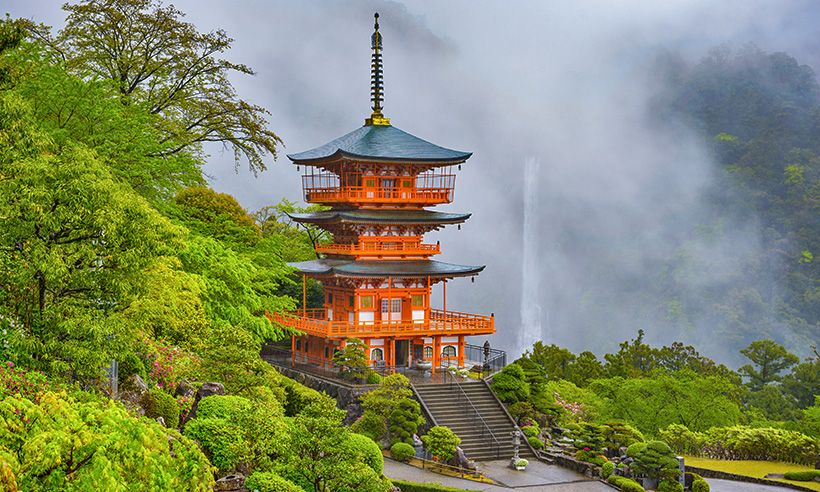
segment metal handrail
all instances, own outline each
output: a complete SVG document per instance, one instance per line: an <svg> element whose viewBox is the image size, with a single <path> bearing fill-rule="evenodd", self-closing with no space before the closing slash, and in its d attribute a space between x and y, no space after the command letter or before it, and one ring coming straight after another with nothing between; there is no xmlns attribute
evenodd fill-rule
<svg viewBox="0 0 820 492"><path fill-rule="evenodd" d="M455 385L458 389L457 398L461 399L462 396L474 413L473 422L475 423L477 419L483 427L481 436L484 437L484 432L486 431L494 444L490 447L495 449L497 460L500 456L500 452L501 444L469 398L463 388L454 375L450 374L452 378L451 388Z"/></svg>

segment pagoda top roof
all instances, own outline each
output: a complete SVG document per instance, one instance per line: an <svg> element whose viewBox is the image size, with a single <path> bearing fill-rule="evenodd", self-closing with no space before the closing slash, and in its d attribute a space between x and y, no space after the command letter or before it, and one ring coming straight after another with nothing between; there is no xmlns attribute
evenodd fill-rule
<svg viewBox="0 0 820 492"><path fill-rule="evenodd" d="M453 224L465 222L472 214L466 213L447 213L425 210L384 210L358 209L356 210L330 210L311 213L294 214L287 214L294 220L302 223L325 224L331 223L396 224Z"/></svg>
<svg viewBox="0 0 820 492"><path fill-rule="evenodd" d="M424 277L445 278L475 275L483 270L485 266L475 266L459 265L431 260L398 260L394 261L372 260L320 259L300 262L288 263L288 265L294 267L304 274L327 275L342 277Z"/></svg>
<svg viewBox="0 0 820 492"><path fill-rule="evenodd" d="M343 158L382 161L395 161L450 164L456 164L466 161L473 153L444 148L403 131L391 125L366 125L314 149L294 154L289 154L288 158L296 164L309 165L323 161Z"/></svg>

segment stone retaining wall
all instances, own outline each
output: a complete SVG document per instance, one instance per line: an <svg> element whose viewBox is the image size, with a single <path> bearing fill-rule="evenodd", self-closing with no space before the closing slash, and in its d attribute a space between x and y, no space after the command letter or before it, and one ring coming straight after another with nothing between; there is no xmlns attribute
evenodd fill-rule
<svg viewBox="0 0 820 492"><path fill-rule="evenodd" d="M339 408L347 412L344 424L349 425L361 416L362 412L359 398L363 394L377 387L377 385L351 385L338 381L334 381L286 367L275 365L276 370L285 376L303 385L326 394L335 399Z"/></svg>
<svg viewBox="0 0 820 492"><path fill-rule="evenodd" d="M705 478L711 478L738 481L789 488L794 490L807 491L812 492L812 489L795 484L761 478L752 477L725 472L701 468L688 465L685 465L686 472L693 472Z"/></svg>

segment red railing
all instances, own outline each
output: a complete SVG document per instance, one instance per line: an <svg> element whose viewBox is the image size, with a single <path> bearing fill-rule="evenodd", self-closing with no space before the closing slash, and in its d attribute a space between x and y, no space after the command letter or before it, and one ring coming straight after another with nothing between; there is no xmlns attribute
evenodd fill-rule
<svg viewBox="0 0 820 492"><path fill-rule="evenodd" d="M378 237L360 237L358 243L338 244L327 244L316 246L316 252L330 254L351 255L359 257L381 257L386 256L390 257L417 256L430 256L440 253L440 246L436 244L422 244L420 236L382 236Z"/></svg>
<svg viewBox="0 0 820 492"><path fill-rule="evenodd" d="M346 321L333 321L327 320L325 309L311 309L283 314L277 313L271 315L272 320L290 328L309 334L326 338L402 336L411 335L415 336L436 335L484 335L494 333L494 317L432 309L429 321L410 320L394 321L361 321L357 323Z"/></svg>
<svg viewBox="0 0 820 492"><path fill-rule="evenodd" d="M338 203L374 203L420 205L432 205L452 202L455 179L455 174L426 172L413 176L400 176L363 175L356 173L343 174L341 178L337 174L329 173L306 174L302 177L305 202L329 204Z"/></svg>

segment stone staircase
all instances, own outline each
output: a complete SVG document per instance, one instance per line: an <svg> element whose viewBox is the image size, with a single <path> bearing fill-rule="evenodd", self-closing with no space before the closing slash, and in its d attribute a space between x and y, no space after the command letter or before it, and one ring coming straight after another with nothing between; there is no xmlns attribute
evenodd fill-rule
<svg viewBox="0 0 820 492"><path fill-rule="evenodd" d="M510 459L514 453L511 434L514 429L514 424L484 382L463 382L457 386L453 384L423 384L415 386L416 394L423 402L438 425L447 426L461 438L461 446L468 458L475 461L485 461L499 459ZM519 456L532 460L535 456L526 443L526 438L522 435L522 443L519 449ZM498 442L493 441L480 419L476 418L473 406ZM464 391L463 396L459 387Z"/></svg>

